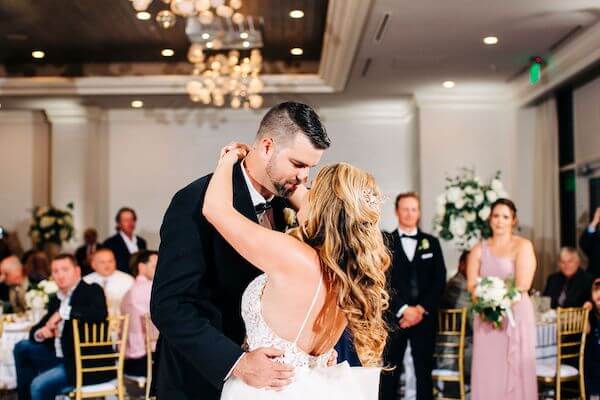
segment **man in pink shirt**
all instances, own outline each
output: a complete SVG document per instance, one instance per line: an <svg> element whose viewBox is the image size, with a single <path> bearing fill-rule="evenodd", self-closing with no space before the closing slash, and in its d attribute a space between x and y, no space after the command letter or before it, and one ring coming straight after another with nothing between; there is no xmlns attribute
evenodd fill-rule
<svg viewBox="0 0 600 400"><path fill-rule="evenodd" d="M131 261L129 266L135 277L135 281L133 285L124 297L121 303L121 312L130 316L128 341L127 346L125 364L125 374L135 376L146 376L146 338L145 315L149 315L150 302L152 283L156 268L158 257L157 251L142 250L132 255ZM157 333L156 328L152 324L152 337L157 337Z"/></svg>

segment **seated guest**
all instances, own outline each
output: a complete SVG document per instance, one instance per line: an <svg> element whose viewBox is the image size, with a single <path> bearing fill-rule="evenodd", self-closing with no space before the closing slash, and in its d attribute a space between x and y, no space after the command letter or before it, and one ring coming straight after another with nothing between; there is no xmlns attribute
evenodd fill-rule
<svg viewBox="0 0 600 400"><path fill-rule="evenodd" d="M124 272L131 273L129 269L129 263L131 255L139 251L147 249L146 240L134 234L137 220L137 216L134 210L127 207L123 207L118 212L115 218L117 226L117 233L105 240L102 246L112 250L116 259L118 269Z"/></svg>
<svg viewBox="0 0 600 400"><path fill-rule="evenodd" d="M130 275L118 270L113 253L110 249L102 248L95 252L92 258L92 269L96 272L86 275L83 279L88 283L98 283L104 290L110 315L115 315L119 314L120 306L122 299L133 284L133 279Z"/></svg>
<svg viewBox="0 0 600 400"><path fill-rule="evenodd" d="M146 340L145 315L149 315L150 311L150 299L153 279L159 254L155 251L143 250L132 255L130 266L131 270L136 275L135 282L123 299L121 303L121 314L129 314L129 332L126 350L125 369L125 374L136 376L146 376ZM157 337L156 331L152 333L152 337Z"/></svg>
<svg viewBox="0 0 600 400"><path fill-rule="evenodd" d="M587 273L580 267L581 261L578 253L576 249L571 247L563 247L560 252L558 263L559 271L549 276L544 291L544 295L551 298L551 308L564 307L581 307L588 300L591 286L591 279Z"/></svg>
<svg viewBox="0 0 600 400"><path fill-rule="evenodd" d="M50 274L50 267L48 258L45 252L37 250L31 250L23 254L22 261L26 272L30 281L31 282L36 284L40 282L49 278Z"/></svg>
<svg viewBox="0 0 600 400"><path fill-rule="evenodd" d="M4 283L8 288L8 302L5 308L5 312L21 313L26 311L27 307L25 299L25 294L30 288L30 282L25 272L25 270L18 257L14 256L9 256L0 262L0 282Z"/></svg>
<svg viewBox="0 0 600 400"><path fill-rule="evenodd" d="M51 297L47 313L38 324L31 329L29 339L17 343L14 349L14 355L17 377L18 399L23 400L45 400L52 399L75 384L75 366L72 319L76 319L87 322L98 322L104 320L107 316L106 302L101 288L95 284L89 285L81 280L80 270L73 256L64 253L56 257L51 264L52 277L59 289L57 296ZM84 384L94 384L111 379L102 373L96 373Z"/></svg>
<svg viewBox="0 0 600 400"><path fill-rule="evenodd" d="M99 247L99 243L96 242L98 237L96 229L89 228L84 231L84 241L85 243L76 250L75 256L79 265L82 271L82 277L92 272L91 264L91 260L92 256Z"/></svg>
<svg viewBox="0 0 600 400"><path fill-rule="evenodd" d="M592 290L592 299L591 303L586 304L586 308L590 309L588 330L588 335L586 343L585 365L584 369L586 377L586 391L589 398L593 396L600 396L600 278L596 278L593 283Z"/></svg>
<svg viewBox="0 0 600 400"><path fill-rule="evenodd" d="M594 216L589 225L580 238L579 245L588 258L588 266L587 271L593 278L600 277L600 230L597 228L600 223L600 206L595 211Z"/></svg>

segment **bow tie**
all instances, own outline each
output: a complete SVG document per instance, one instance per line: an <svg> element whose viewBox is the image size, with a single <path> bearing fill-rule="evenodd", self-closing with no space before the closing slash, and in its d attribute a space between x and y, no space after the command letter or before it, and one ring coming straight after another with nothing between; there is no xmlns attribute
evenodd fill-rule
<svg viewBox="0 0 600 400"><path fill-rule="evenodd" d="M266 211L271 208L272 208L271 202L270 202L266 201L268 202L258 204L253 208L255 208L255 212L256 214L260 214Z"/></svg>
<svg viewBox="0 0 600 400"><path fill-rule="evenodd" d="M402 233L401 235L400 233L400 238L407 238L415 240L417 240L417 234L413 235L410 235Z"/></svg>

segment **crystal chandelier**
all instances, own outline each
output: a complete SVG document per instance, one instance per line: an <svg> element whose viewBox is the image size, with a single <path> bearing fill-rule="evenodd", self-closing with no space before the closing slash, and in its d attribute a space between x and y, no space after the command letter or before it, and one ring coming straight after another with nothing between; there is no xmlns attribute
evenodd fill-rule
<svg viewBox="0 0 600 400"><path fill-rule="evenodd" d="M263 103L263 98L260 94L264 86L262 81L259 77L259 73L262 67L262 57L258 49L250 50L250 56L241 58L239 50L230 50L228 55L220 54L213 55L205 59L201 45L193 44L188 53L188 58L195 66L193 74L194 78L187 83L186 89L192 101L207 105L211 103L218 107L224 106L227 98L231 107L235 109L242 107L248 109L256 109L261 107Z"/></svg>
<svg viewBox="0 0 600 400"><path fill-rule="evenodd" d="M235 24L242 24L245 19L244 15L239 11L242 7L242 0L159 0L163 3L169 6L169 8L158 12L155 18L160 27L166 29L170 29L175 25L178 15L185 18L192 17L196 17L201 24L210 26L217 17L230 20ZM146 11L153 0L130 0L134 8L137 12Z"/></svg>

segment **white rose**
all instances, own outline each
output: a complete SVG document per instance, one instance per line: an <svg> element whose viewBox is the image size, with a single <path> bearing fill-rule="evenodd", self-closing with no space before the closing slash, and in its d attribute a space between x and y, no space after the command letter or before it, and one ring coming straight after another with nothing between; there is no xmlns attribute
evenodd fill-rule
<svg viewBox="0 0 600 400"><path fill-rule="evenodd" d="M41 218L40 225L42 228L46 228L50 226L55 222L55 218L53 217L52 217L45 216Z"/></svg>
<svg viewBox="0 0 600 400"><path fill-rule="evenodd" d="M46 305L47 301L47 296L43 295L45 296L36 296L32 299L31 306L32 308L36 308L38 309L42 308Z"/></svg>
<svg viewBox="0 0 600 400"><path fill-rule="evenodd" d="M68 231L65 229L61 229L59 235L60 235L60 239L64 241L65 240L67 239L68 235Z"/></svg>
<svg viewBox="0 0 600 400"><path fill-rule="evenodd" d="M482 204L484 200L484 196L482 192L480 191L478 191L474 196L474 205L477 206L481 205Z"/></svg>
<svg viewBox="0 0 600 400"><path fill-rule="evenodd" d="M455 236L462 236L466 233L467 224L464 218L460 217L456 217L458 218L453 218L450 223L450 229L451 233Z"/></svg>
<svg viewBox="0 0 600 400"><path fill-rule="evenodd" d="M471 186L467 186L464 191L467 194L471 195L475 193L476 191L476 189L475 188Z"/></svg>
<svg viewBox="0 0 600 400"><path fill-rule="evenodd" d="M475 221L477 216L475 212L471 211L463 214L467 222L473 222Z"/></svg>
<svg viewBox="0 0 600 400"><path fill-rule="evenodd" d="M498 197L498 196L495 191L489 190L486 193L486 197L489 202L492 203L496 201Z"/></svg>
<svg viewBox="0 0 600 400"><path fill-rule="evenodd" d="M448 202L453 203L454 203L460 198L463 196L462 191L459 187L452 187L450 188L449 188L446 194L446 198Z"/></svg>
<svg viewBox="0 0 600 400"><path fill-rule="evenodd" d="M445 205L446 203L446 195L444 194L440 194L436 199L436 205Z"/></svg>
<svg viewBox="0 0 600 400"><path fill-rule="evenodd" d="M56 293L58 291L58 287L54 281L49 281L45 280L45 281L40 282L39 286L42 286L43 291L48 295ZM42 283L44 283L43 287Z"/></svg>
<svg viewBox="0 0 600 400"><path fill-rule="evenodd" d="M438 204L436 210L436 214L439 218L443 218L445 214L446 211L445 206L444 204Z"/></svg>
<svg viewBox="0 0 600 400"><path fill-rule="evenodd" d="M479 241L479 239L477 237L473 236L470 239L469 237L467 244L469 249L473 248Z"/></svg>
<svg viewBox="0 0 600 400"><path fill-rule="evenodd" d="M487 220L489 216L491 211L490 207L486 206L480 210L478 214L481 220Z"/></svg>
<svg viewBox="0 0 600 400"><path fill-rule="evenodd" d="M65 223L69 225L72 225L73 221L73 219L71 215L66 215L64 219Z"/></svg>
<svg viewBox="0 0 600 400"><path fill-rule="evenodd" d="M498 193L504 190L503 183L498 179L493 179L491 183L491 189L497 193Z"/></svg>
<svg viewBox="0 0 600 400"><path fill-rule="evenodd" d="M459 210L463 208L465 204L465 201L463 197L459 197L455 202L454 204L457 209Z"/></svg>

